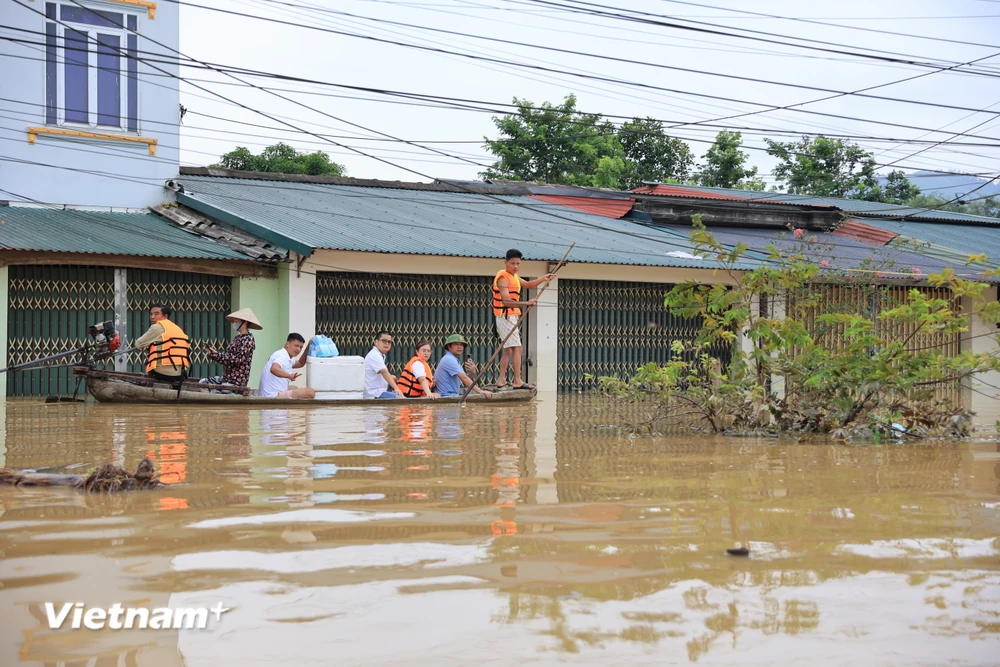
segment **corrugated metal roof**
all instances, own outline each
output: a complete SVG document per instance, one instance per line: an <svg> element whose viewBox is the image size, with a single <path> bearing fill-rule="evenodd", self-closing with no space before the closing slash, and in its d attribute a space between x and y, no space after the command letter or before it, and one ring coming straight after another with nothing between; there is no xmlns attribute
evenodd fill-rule
<svg viewBox="0 0 1000 667"><path fill-rule="evenodd" d="M150 213L115 213L34 207L0 206L0 249L30 251L66 252L175 258L245 260L249 258L215 242L185 231L168 221Z"/></svg>
<svg viewBox="0 0 1000 667"><path fill-rule="evenodd" d="M746 201L746 197L705 188L694 188L686 186L682 186L662 184L650 184L631 190L632 193L703 199L716 199Z"/></svg>
<svg viewBox="0 0 1000 667"><path fill-rule="evenodd" d="M864 242L844 237L835 237L829 234L809 234L819 239L809 258L817 262L825 260L829 262L831 270L854 270L861 269L881 272L883 278L904 278L916 268L923 275L938 272L950 265L961 275L978 276L982 269L977 266L966 266L964 262L956 262L949 259L919 254L909 249L890 246L876 247ZM710 227L709 229L720 243L731 247L740 242L745 243L750 249L763 255L768 253L767 246L772 245L785 252L794 253L801 249L803 242L795 238L786 230L758 228L746 229L727 227ZM677 232L690 231L686 226L666 226Z"/></svg>
<svg viewBox="0 0 1000 667"><path fill-rule="evenodd" d="M495 195L226 178L181 175L184 192L177 201L213 217L224 216L223 220L304 255L318 248L407 254L499 258L511 247L518 247L528 259L558 260L572 241L577 243L571 260L586 263L708 268L718 266L714 260L694 258L687 227L683 232L639 226L632 222L586 214L524 196ZM740 268L753 269L756 264L746 261Z"/></svg>
<svg viewBox="0 0 1000 667"><path fill-rule="evenodd" d="M735 189L651 183L632 191L638 193L645 188L647 194L680 197L733 199L806 206L833 207L854 215L884 219L905 217L920 220L936 220L960 222L984 225L1000 225L1000 219L939 210L930 210L862 200L812 196L784 193L751 191Z"/></svg>
<svg viewBox="0 0 1000 667"><path fill-rule="evenodd" d="M991 265L995 266L1000 264L1000 230L990 227L970 225L958 225L951 223L910 222L865 220L868 224L903 237L914 238L917 242L950 248L966 256L970 254L986 254Z"/></svg>
<svg viewBox="0 0 1000 667"><path fill-rule="evenodd" d="M853 220L847 220L832 232L833 235L864 242L873 245L882 246L886 245L898 236L897 234L869 225Z"/></svg>
<svg viewBox="0 0 1000 667"><path fill-rule="evenodd" d="M634 200L610 199L601 198L543 194L530 196L529 198L566 207L586 213L614 219L620 218L626 215L632 208Z"/></svg>

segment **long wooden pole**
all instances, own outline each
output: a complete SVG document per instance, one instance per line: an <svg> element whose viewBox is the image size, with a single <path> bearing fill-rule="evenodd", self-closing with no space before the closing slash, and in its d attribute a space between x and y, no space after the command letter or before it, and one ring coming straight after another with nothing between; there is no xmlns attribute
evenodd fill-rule
<svg viewBox="0 0 1000 667"><path fill-rule="evenodd" d="M461 404L463 405L474 387L478 382L482 376L501 352L505 343L518 329L523 318L532 307L530 305L523 308L514 326L503 339L497 349L490 358L478 371L472 383L467 387L462 397ZM572 250L575 246L575 242L573 242L551 273L554 274L565 265L567 259ZM550 284L547 281L538 292L535 297L536 301Z"/></svg>

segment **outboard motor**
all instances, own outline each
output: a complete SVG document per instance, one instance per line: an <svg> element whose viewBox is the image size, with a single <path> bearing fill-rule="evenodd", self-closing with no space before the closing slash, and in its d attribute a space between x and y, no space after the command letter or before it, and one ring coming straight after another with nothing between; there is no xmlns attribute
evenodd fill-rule
<svg viewBox="0 0 1000 667"><path fill-rule="evenodd" d="M96 346L107 345L109 350L113 352L117 351L120 346L120 337L118 333L115 329L113 321L104 321L88 327L88 333L94 338Z"/></svg>

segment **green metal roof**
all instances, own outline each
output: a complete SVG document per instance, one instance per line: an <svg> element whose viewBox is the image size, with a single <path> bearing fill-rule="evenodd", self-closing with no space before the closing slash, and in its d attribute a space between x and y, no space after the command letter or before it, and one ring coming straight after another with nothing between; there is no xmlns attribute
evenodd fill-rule
<svg viewBox="0 0 1000 667"><path fill-rule="evenodd" d="M0 250L67 252L193 259L246 260L250 258L211 240L185 231L171 222L150 213L101 212L38 207L0 206Z"/></svg>
<svg viewBox="0 0 1000 667"><path fill-rule="evenodd" d="M947 223L936 223L921 221L893 221L864 219L864 223L914 240L920 245L912 251L924 254L942 256L940 248L949 249L966 258L971 254L986 254L990 266L1000 265L1000 230L993 227Z"/></svg>
<svg viewBox="0 0 1000 667"><path fill-rule="evenodd" d="M573 262L699 268L717 268L715 260L694 258L688 230L682 234L595 215L517 195L469 193L400 188L261 180L224 177L183 175L178 179L184 188L177 202L307 256L315 249L324 249L487 258L502 257L509 248L518 247L529 260L559 260L571 242L578 243L572 254ZM758 264L747 261L737 268L752 270Z"/></svg>

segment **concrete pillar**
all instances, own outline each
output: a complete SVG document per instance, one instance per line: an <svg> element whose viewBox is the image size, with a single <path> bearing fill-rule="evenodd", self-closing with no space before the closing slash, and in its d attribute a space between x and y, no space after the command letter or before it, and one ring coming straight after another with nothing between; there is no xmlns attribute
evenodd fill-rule
<svg viewBox="0 0 1000 667"><path fill-rule="evenodd" d="M540 295L538 305L529 312L528 336L531 364L528 369L528 381L537 386L539 392L556 392L558 384L558 278Z"/></svg>
<svg viewBox="0 0 1000 667"><path fill-rule="evenodd" d="M992 371L974 376L963 382L962 392L963 406L975 412L974 423L978 428L993 429L1000 417L1000 372ZM994 335L1000 333L995 324L984 321L978 317L972 316L969 323L969 331L962 337L961 350L976 353L1000 353L1000 348ZM984 292L984 298L988 301L996 301L998 297L996 286L991 286ZM965 298L962 303L963 311L969 312L972 306L971 299Z"/></svg>
<svg viewBox="0 0 1000 667"><path fill-rule="evenodd" d="M746 328L740 332L739 341L739 346L745 358L749 359L752 354L755 347L755 342L748 337ZM753 295L750 306L754 321L760 316L760 300L758 296Z"/></svg>
<svg viewBox="0 0 1000 667"><path fill-rule="evenodd" d="M770 316L776 319L782 320L786 317L787 297L783 296L771 295L771 311ZM771 392L778 398L784 398L785 394L785 377L777 375L771 375ZM777 353L774 353L773 357L777 357Z"/></svg>
<svg viewBox="0 0 1000 667"><path fill-rule="evenodd" d="M285 334L292 332L296 332L302 335L307 341L315 334L316 320L316 273L321 267L312 266L308 261L304 262L301 267L297 266L299 258L293 251L291 263L279 267L279 279L284 284L283 294L287 316L287 325Z"/></svg>
<svg viewBox="0 0 1000 667"><path fill-rule="evenodd" d="M114 271L114 315L115 329L121 337L121 349L127 349L128 342L125 338L128 330L127 325L128 302L127 295L127 269L118 267ZM114 357L115 372L128 372L128 355L122 354Z"/></svg>

